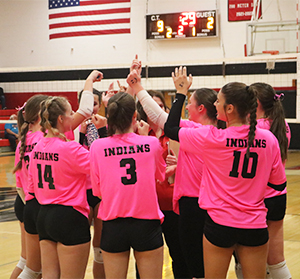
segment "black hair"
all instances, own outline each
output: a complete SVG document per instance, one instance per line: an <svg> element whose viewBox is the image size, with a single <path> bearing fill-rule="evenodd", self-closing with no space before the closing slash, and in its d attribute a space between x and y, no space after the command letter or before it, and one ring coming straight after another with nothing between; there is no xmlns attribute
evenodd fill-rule
<svg viewBox="0 0 300 279"><path fill-rule="evenodd" d="M282 161L286 161L287 157L288 143L288 139L286 133L285 113L281 101L281 99L276 97L276 92L271 85L265 83L257 82L259 83L254 83L250 86L255 88L257 92L257 98L259 101L265 114L265 117L271 122L270 130L276 137L278 140L280 148Z"/></svg>
<svg viewBox="0 0 300 279"><path fill-rule="evenodd" d="M250 151L250 146L252 146L255 136L256 125L257 123L256 119L257 101L256 92L255 88L251 86L247 86L243 83L237 82L232 82L227 84L222 87L221 92L224 94L225 100L224 110L226 107L226 105L232 104L236 109L239 116L245 123L247 118L249 114L249 122L250 126L248 136L247 156L249 159Z"/></svg>

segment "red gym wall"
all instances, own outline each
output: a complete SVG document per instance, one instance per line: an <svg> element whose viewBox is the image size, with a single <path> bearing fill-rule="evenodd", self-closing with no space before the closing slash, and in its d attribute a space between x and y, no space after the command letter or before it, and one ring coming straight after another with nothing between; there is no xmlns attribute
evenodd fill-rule
<svg viewBox="0 0 300 279"><path fill-rule="evenodd" d="M41 94L51 96L63 96L67 98L71 105L73 110L76 111L78 108L77 92L38 92L30 93L26 92L28 93L9 93L5 94L6 102L6 107L10 109L12 109L21 106L32 96L37 94Z"/></svg>

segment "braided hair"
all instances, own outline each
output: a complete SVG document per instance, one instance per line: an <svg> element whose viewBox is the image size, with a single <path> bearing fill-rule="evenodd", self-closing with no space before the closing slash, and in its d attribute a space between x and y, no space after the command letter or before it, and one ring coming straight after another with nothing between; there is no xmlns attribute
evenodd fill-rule
<svg viewBox="0 0 300 279"><path fill-rule="evenodd" d="M19 161L13 170L13 174L14 173L22 168L22 162L24 158L26 143L26 137L29 130L29 125L31 124L35 124L39 119L40 104L46 99L49 97L46 95L42 95L38 94L40 95L35 95L30 98L26 103L26 104L23 108L18 111L18 125L20 133L19 140L20 138L20 147L19 149L20 159Z"/></svg>
<svg viewBox="0 0 300 279"><path fill-rule="evenodd" d="M40 113L41 119L42 132L46 135L46 131L52 131L53 134L61 139L65 141L67 141L67 140L66 136L57 129L57 122L59 115L63 115L66 113L68 100L64 97L60 97L54 96L55 97L50 97L43 101L41 105L41 109Z"/></svg>
<svg viewBox="0 0 300 279"><path fill-rule="evenodd" d="M249 125L250 125L248 134L247 157L249 159L250 152L250 148L253 144L254 138L255 138L256 124L257 124L256 117L257 104L256 89L252 86L247 86L243 83L237 82L231 82L222 87L221 91L225 97L225 101L224 110L226 105L230 104L234 105L240 118L246 122L247 117L249 117Z"/></svg>

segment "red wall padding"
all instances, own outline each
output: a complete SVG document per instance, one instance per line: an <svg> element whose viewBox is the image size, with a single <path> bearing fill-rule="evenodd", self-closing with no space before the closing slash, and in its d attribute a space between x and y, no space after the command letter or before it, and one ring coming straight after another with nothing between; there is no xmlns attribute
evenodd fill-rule
<svg viewBox="0 0 300 279"><path fill-rule="evenodd" d="M33 93L9 93L5 94L6 102L6 106L8 109L12 109L21 106L32 96L38 94L40 94L52 96L63 96L67 98L71 105L73 110L76 111L78 108L78 103L77 92L37 92Z"/></svg>

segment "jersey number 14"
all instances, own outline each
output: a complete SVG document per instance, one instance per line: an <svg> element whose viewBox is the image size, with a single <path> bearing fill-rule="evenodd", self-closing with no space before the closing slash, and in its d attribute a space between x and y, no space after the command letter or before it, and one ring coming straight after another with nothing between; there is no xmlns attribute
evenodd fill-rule
<svg viewBox="0 0 300 279"><path fill-rule="evenodd" d="M43 185L43 181L47 182L48 184L49 189L55 189L54 180L52 174L52 170L51 165L45 165L44 172L44 173L43 173L42 168L41 164L37 164L38 172L38 176L39 180L38 185L39 188L44 188ZM42 176L42 172L43 174Z"/></svg>

